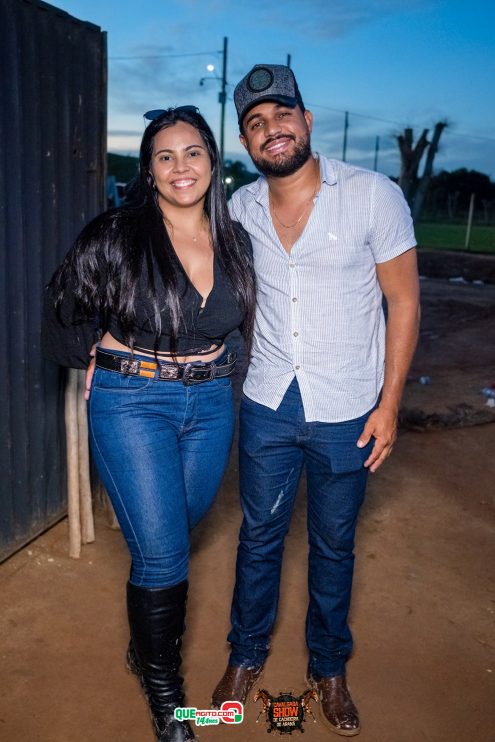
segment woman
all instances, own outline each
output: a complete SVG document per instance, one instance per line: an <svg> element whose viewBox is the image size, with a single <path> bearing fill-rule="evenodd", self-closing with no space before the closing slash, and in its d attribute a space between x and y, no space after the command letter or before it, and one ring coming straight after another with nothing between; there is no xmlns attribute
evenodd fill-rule
<svg viewBox="0 0 495 742"><path fill-rule="evenodd" d="M133 560L126 594L131 637L127 664L139 677L149 703L157 740L194 740L189 723L174 720L174 708L184 705L179 669L186 600L190 531L206 513L219 487L227 463L233 432L233 408L230 376L236 359L224 346L225 335L242 324L248 343L253 321L254 289L249 238L239 225L230 221L223 191L219 156L211 130L195 107L187 106L148 114L153 119L145 131L140 150L139 175L132 194L134 205L108 211L91 222L83 231L48 287L45 317L45 355L63 364L77 367L89 365L89 352L99 328L102 337L95 350L95 369L89 396L90 443L97 468L111 499Z"/></svg>

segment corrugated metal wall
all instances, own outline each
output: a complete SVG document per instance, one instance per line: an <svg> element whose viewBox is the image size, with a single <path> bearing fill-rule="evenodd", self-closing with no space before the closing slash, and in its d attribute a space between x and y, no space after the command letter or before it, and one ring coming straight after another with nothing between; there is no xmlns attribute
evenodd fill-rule
<svg viewBox="0 0 495 742"><path fill-rule="evenodd" d="M44 286L84 223L104 208L106 137L106 37L97 26L76 20L57 8L35 0L1 0L0 5L0 475L0 561L60 518L66 510L63 416L63 371L40 356L41 297Z"/></svg>

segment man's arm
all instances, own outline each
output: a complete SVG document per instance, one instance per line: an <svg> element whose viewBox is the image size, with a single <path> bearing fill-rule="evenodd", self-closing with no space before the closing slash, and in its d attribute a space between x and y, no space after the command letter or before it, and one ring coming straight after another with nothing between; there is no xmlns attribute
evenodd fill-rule
<svg viewBox="0 0 495 742"><path fill-rule="evenodd" d="M370 416L357 443L358 447L364 447L374 435L375 443L371 454L364 464L374 473L390 454L397 435L397 421L400 402L408 371L416 346L418 336L420 315L419 294L419 285L416 250L411 249L396 258L376 265L377 277L388 304L388 314L386 334L385 373L383 389L379 406Z"/></svg>

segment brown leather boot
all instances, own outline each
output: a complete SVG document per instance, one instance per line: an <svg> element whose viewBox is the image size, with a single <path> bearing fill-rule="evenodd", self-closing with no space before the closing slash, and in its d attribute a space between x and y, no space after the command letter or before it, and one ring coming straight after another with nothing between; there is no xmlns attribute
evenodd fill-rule
<svg viewBox="0 0 495 742"><path fill-rule="evenodd" d="M254 683L261 678L263 666L256 668L250 668L239 666L234 666L228 665L226 671L213 692L211 703L211 708L220 708L223 702L234 700L238 701L245 705L249 693Z"/></svg>
<svg viewBox="0 0 495 742"><path fill-rule="evenodd" d="M347 687L345 675L333 677L323 677L318 679L307 672L306 681L309 686L318 692L321 701L320 708L323 722L335 733L342 736L356 736L361 730L358 713Z"/></svg>

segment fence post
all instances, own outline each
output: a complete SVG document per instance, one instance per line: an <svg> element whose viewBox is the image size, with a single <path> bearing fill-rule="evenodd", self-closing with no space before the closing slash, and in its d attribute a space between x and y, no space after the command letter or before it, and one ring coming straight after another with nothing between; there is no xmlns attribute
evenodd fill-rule
<svg viewBox="0 0 495 742"><path fill-rule="evenodd" d="M468 252L470 249L470 243L472 223L473 217L474 207L475 193L472 193L470 199L467 228L466 235L465 244L465 248Z"/></svg>

